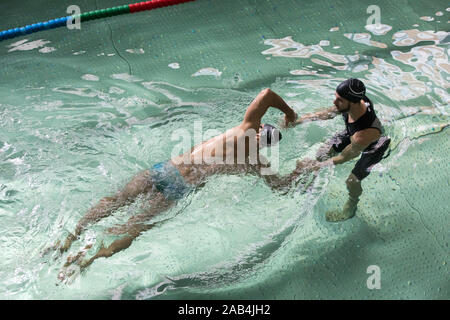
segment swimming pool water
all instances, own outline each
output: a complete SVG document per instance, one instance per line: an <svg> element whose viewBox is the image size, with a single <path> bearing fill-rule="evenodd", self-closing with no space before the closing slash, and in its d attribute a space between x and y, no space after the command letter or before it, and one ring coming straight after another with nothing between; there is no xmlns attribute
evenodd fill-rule
<svg viewBox="0 0 450 320"><path fill-rule="evenodd" d="M382 24L377 28L366 27L370 1L238 0L226 1L199 0L172 7L83 23L80 30L55 29L0 42L0 299L446 299L450 298L449 273L449 130L449 7L445 1L377 1ZM213 128L222 131L239 124L248 105L262 88L270 87L301 115L332 105L335 87L349 76L364 80L376 111L392 141L390 156L382 161L362 184L364 190L355 218L341 223L327 223L323 214L328 210L342 207L347 198L345 181L355 161L322 171L307 189L300 185L285 195L274 193L259 179L252 176L219 176L210 178L205 186L156 219L172 218L140 236L128 249L106 259L100 259L68 283L59 283L57 276L68 254L44 253L50 245L65 238L88 209L102 197L113 194L140 171L169 158L178 141L170 138L175 129L184 128L194 135L194 124L201 121L203 132ZM333 120L313 122L284 130L280 150L280 174L289 173L298 158L312 157L322 143L345 125L339 116ZM65 10L74 1L23 1L20 7L12 0L0 2L1 30L67 15ZM89 228L69 252L74 253L85 243L95 243L93 250L114 239L103 231L137 213L141 199ZM116 0L76 1L83 12L128 3ZM367 268L373 264L381 269L381 289L369 290ZM282 114L270 109L263 120L276 124Z"/></svg>

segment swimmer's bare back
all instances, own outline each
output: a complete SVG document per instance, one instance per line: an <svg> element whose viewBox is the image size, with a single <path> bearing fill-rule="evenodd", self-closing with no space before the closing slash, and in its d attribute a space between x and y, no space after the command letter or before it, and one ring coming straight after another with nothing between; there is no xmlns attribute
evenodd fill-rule
<svg viewBox="0 0 450 320"><path fill-rule="evenodd" d="M251 170L257 170L261 165L265 165L267 160L260 156L258 147L254 148L253 153L253 162L249 156L250 152L251 136L246 138L245 133L239 125L222 134L212 138L194 147L187 153L171 159L171 163L175 166L186 181L192 185L196 185L201 183L209 176L217 174L230 174L244 172ZM256 140L254 144L256 147Z"/></svg>
<svg viewBox="0 0 450 320"><path fill-rule="evenodd" d="M268 166L268 161L259 154L259 135L261 128L261 119L267 111L269 107L274 107L285 113L286 126L290 123L295 123L297 115L284 101L281 97L269 89L265 89L260 92L247 109L242 122L238 125L217 136L216 136L193 147L190 151L171 159L172 164L177 167L180 173L187 182L193 185L197 185L203 181L205 177L215 174L222 173L229 173L227 174L246 172L257 170Z"/></svg>

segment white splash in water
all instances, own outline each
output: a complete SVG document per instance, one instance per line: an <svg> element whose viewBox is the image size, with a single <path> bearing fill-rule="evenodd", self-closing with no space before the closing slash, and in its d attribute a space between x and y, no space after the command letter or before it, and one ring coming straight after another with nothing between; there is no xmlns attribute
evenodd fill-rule
<svg viewBox="0 0 450 320"><path fill-rule="evenodd" d="M55 110L63 106L64 104L61 100L57 100L55 101L42 101L37 104L33 105L33 109L37 111L48 111Z"/></svg>
<svg viewBox="0 0 450 320"><path fill-rule="evenodd" d="M11 145L6 142L5 141L5 145L0 149L0 153L2 153L8 150L11 146Z"/></svg>
<svg viewBox="0 0 450 320"><path fill-rule="evenodd" d="M105 165L101 164L97 167L98 170L99 168L99 170L103 176L107 177L107 171L104 166Z"/></svg>
<svg viewBox="0 0 450 320"><path fill-rule="evenodd" d="M98 96L100 92L98 91L93 90L89 88L82 88L64 87L57 87L51 90L67 94L71 94L84 97L93 97Z"/></svg>
<svg viewBox="0 0 450 320"><path fill-rule="evenodd" d="M143 54L146 52L141 48L137 49L130 49L124 50L127 52L134 54Z"/></svg>
<svg viewBox="0 0 450 320"><path fill-rule="evenodd" d="M328 61L315 58L312 58L311 61L317 64L334 68L338 70L350 70L356 72L367 70L369 61L367 57L358 55L348 56L327 52L319 45L312 45L306 46L301 43L293 41L291 36L280 39L268 39L263 43L274 47L264 51L261 54L270 54L274 56L292 58L310 58L312 55L321 56L331 61L343 64L344 65L334 65ZM358 66L360 65L366 65L364 66Z"/></svg>
<svg viewBox="0 0 450 320"><path fill-rule="evenodd" d="M43 47L43 48L39 50L39 52L44 53L49 53L57 50L55 49L57 48L51 47Z"/></svg>
<svg viewBox="0 0 450 320"><path fill-rule="evenodd" d="M17 166L22 164L24 163L24 159L20 158L15 158L11 159L9 159L6 161L12 163Z"/></svg>
<svg viewBox="0 0 450 320"><path fill-rule="evenodd" d="M172 63L168 65L170 68L175 69L179 69L180 67L181 66L177 63Z"/></svg>
<svg viewBox="0 0 450 320"><path fill-rule="evenodd" d="M127 73L124 73L120 74L115 74L111 75L111 78L125 81L130 82L136 82L143 81L143 80L135 76L131 75Z"/></svg>
<svg viewBox="0 0 450 320"><path fill-rule="evenodd" d="M192 75L193 77L202 76L211 76L220 77L222 73L218 70L214 68L208 67L210 68L205 68L201 69Z"/></svg>
<svg viewBox="0 0 450 320"><path fill-rule="evenodd" d="M13 43L8 47L15 47L25 43L29 40L27 39L23 39L25 40L21 40Z"/></svg>
<svg viewBox="0 0 450 320"><path fill-rule="evenodd" d="M99 77L96 76L91 74L86 74L82 76L82 79L88 81L99 81Z"/></svg>
<svg viewBox="0 0 450 320"><path fill-rule="evenodd" d="M372 25L367 25L366 24L365 29L371 32L372 34L377 35L384 35L392 29L392 26L387 25L383 24L370 24Z"/></svg>
<svg viewBox="0 0 450 320"><path fill-rule="evenodd" d="M37 41L27 42L29 40L27 39L17 42L7 46L11 48L8 52L19 51L27 51L43 47L47 44L51 42L50 41L46 41L42 39L36 40Z"/></svg>
<svg viewBox="0 0 450 320"><path fill-rule="evenodd" d="M358 43L364 44L370 46L381 48L387 48L387 45L383 43L370 40L371 39L371 35L367 33L357 33L353 34L351 33L347 33L343 35L351 40L352 40Z"/></svg>
<svg viewBox="0 0 450 320"><path fill-rule="evenodd" d="M263 44L273 46L273 48L268 49L262 52L263 55L270 55L279 57L298 58L308 58L312 55L319 55L324 57L332 61L339 63L346 63L346 59L340 55L331 53L324 51L320 45L312 45L306 46L300 43L294 41L290 35L286 37L281 39L267 39Z"/></svg>
<svg viewBox="0 0 450 320"><path fill-rule="evenodd" d="M80 51L73 53L73 55L80 55L86 53L86 51Z"/></svg>
<svg viewBox="0 0 450 320"><path fill-rule="evenodd" d="M305 75L311 75L321 77L331 77L331 75L325 74L317 74L317 71L315 70L309 71L311 70L293 70L289 72L291 73L289 74L302 76Z"/></svg>
<svg viewBox="0 0 450 320"><path fill-rule="evenodd" d="M109 88L109 93L112 94L121 94L125 92L126 91L122 89L117 87L112 86L112 87Z"/></svg>

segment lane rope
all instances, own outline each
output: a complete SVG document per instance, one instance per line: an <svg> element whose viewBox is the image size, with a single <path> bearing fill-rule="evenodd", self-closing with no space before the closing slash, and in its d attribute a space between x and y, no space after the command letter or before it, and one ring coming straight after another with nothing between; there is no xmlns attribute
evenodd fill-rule
<svg viewBox="0 0 450 320"><path fill-rule="evenodd" d="M41 31L61 27L72 23L72 21L78 19L82 22L104 18L119 15L151 10L164 7L171 6L196 0L154 0L143 2L119 6L82 13L78 15L73 15L36 23L31 25L27 25L24 27L10 29L0 32L0 41L6 40Z"/></svg>

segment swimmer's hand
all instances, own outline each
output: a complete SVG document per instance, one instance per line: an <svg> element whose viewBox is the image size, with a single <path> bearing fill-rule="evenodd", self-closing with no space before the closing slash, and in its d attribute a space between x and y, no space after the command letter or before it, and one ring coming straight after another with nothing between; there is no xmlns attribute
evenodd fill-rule
<svg viewBox="0 0 450 320"><path fill-rule="evenodd" d="M283 120L280 121L280 126L281 128L285 128L294 127L297 119L298 119L298 115L297 113L293 111L289 116L287 115L285 115Z"/></svg>

